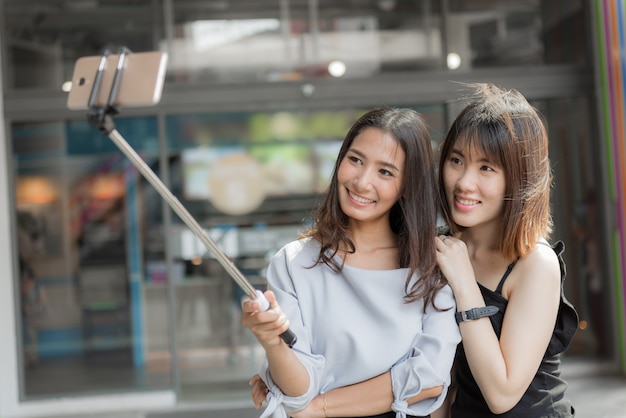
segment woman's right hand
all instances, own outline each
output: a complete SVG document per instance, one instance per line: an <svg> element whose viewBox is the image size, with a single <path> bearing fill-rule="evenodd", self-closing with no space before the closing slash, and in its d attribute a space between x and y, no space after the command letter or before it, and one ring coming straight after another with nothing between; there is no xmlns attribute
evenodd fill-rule
<svg viewBox="0 0 626 418"><path fill-rule="evenodd" d="M286 316L280 308L272 291L266 291L264 295L270 306L268 310L261 311L261 303L247 299L242 303L242 316L241 321L242 325L251 330L261 345L265 348L278 345L282 343L281 334L289 329L289 322Z"/></svg>
<svg viewBox="0 0 626 418"><path fill-rule="evenodd" d="M450 236L441 235L435 238L436 254L437 263L441 271L446 278L456 297L458 290L467 286L472 287L476 287L474 272L465 243L460 239Z"/></svg>

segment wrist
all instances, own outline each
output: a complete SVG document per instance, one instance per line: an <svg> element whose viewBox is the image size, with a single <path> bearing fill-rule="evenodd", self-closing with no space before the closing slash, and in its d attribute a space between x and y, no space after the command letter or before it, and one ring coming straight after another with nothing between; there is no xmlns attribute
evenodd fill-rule
<svg viewBox="0 0 626 418"><path fill-rule="evenodd" d="M475 320L482 318L491 316L497 313L499 310L496 306L490 305L488 306L481 306L473 308L468 310L462 311L456 311L455 316L456 322L458 323Z"/></svg>
<svg viewBox="0 0 626 418"><path fill-rule="evenodd" d="M484 305L484 299L477 283L473 282L474 283L468 283L460 284L456 286L451 286L454 296L456 302L457 310L465 310L470 309L474 307Z"/></svg>
<svg viewBox="0 0 626 418"><path fill-rule="evenodd" d="M328 418L329 417L328 412L328 402L327 404L328 398L328 393L327 391L324 395L323 400L323 416L324 418Z"/></svg>

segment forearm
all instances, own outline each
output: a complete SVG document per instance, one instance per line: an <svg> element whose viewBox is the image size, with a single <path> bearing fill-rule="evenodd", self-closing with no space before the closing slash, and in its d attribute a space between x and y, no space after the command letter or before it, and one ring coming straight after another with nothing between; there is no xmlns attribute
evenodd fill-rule
<svg viewBox="0 0 626 418"><path fill-rule="evenodd" d="M326 416L333 417L363 416L380 414L386 412L391 411L391 405L393 401L393 397L391 379L391 373L387 372L379 376L360 383L335 389L322 396L326 396Z"/></svg>
<svg viewBox="0 0 626 418"><path fill-rule="evenodd" d="M324 395L320 395L316 400L318 407L322 408L326 405L326 416L333 417L343 417L366 416L380 414L391 411L391 406L394 401L394 396L392 390L391 373L388 372L368 380L357 384L335 389ZM439 396L443 390L443 386L439 386L432 388L422 389L418 394L406 400L409 405L425 399Z"/></svg>
<svg viewBox="0 0 626 418"><path fill-rule="evenodd" d="M276 301L274 293L267 290L264 295L270 305L269 309L263 310L261 304L255 300L245 300L242 304L242 315L241 324L251 330L265 351L268 364L268 371L272 381L286 396L297 397L306 393L310 385L309 372L292 349L281 339L280 335L288 329L290 325L286 316L282 311Z"/></svg>
<svg viewBox="0 0 626 418"><path fill-rule="evenodd" d="M269 372L273 381L281 390L285 395L293 397L301 396L308 390L310 382L308 371L293 351L284 343L270 349L265 349L269 367Z"/></svg>
<svg viewBox="0 0 626 418"><path fill-rule="evenodd" d="M499 341L488 317L459 323L459 328L461 333L464 350L474 378L483 392L488 387L500 388L499 390L506 390L507 384L507 368L504 360ZM477 285L473 283L470 285L453 289L457 298L457 311L463 311L474 308L485 306L485 302Z"/></svg>
<svg viewBox="0 0 626 418"><path fill-rule="evenodd" d="M507 393L510 387L508 370L504 359L499 340L488 317L459 323L465 355L472 371L472 374L488 404L491 398L503 399L508 397ZM453 290L456 297L457 311L462 311L485 306L485 301L475 281L469 284L467 280L453 285Z"/></svg>

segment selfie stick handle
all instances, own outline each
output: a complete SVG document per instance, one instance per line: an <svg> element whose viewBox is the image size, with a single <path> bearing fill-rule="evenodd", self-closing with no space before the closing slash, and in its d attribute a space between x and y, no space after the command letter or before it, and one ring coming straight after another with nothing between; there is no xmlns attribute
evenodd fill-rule
<svg viewBox="0 0 626 418"><path fill-rule="evenodd" d="M114 112L113 104L116 94L110 94L107 109L93 109L97 114L91 113L88 117L91 124L97 123L100 130L107 135L151 184L169 205L215 257L239 286L248 296L252 301L259 302L263 311L269 309L269 303L261 291L254 288L242 273L216 244L182 204L165 185L161 180L128 143L120 133L115 129L110 112ZM280 336L289 347L293 347L297 339L295 333L289 329L280 335ZM116 72L116 79L119 83L119 75L122 70L123 65L118 65ZM103 66L97 71L101 74ZM117 89L116 83L113 89ZM91 96L95 96L93 90ZM124 59L122 54L120 60Z"/></svg>

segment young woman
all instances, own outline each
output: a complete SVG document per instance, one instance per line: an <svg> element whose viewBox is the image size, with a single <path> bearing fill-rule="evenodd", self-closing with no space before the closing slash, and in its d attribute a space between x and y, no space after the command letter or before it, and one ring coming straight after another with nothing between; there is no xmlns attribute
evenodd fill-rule
<svg viewBox="0 0 626 418"><path fill-rule="evenodd" d="M268 405L262 416L266 417L276 411L281 415L304 417L307 411L317 410L322 417L363 416L395 417L414 416L427 416L443 403L450 380L450 371L460 335L454 318L455 306L452 293L437 268L435 247L436 193L431 141L424 121L416 112L406 109L382 108L366 113L350 129L339 152L329 189L315 215L313 226L297 240L286 245L271 259L267 277L269 289L266 293L271 309L262 312L258 303L248 300L243 303L242 324L252 331L266 352L267 362L260 374L262 382L253 379L256 393L263 398L266 386ZM328 396L330 390L359 383L376 391L351 392L344 396L341 388L335 397ZM278 336L290 327L298 339L292 350Z"/></svg>
<svg viewBox="0 0 626 418"><path fill-rule="evenodd" d="M578 318L574 309L564 297L562 287L566 269L561 257L562 243L550 246L546 240L551 231L550 190L552 179L546 131L538 113L518 91L500 89L490 84L477 84L471 102L454 121L442 146L439 167L439 189L443 216L450 228L451 236L441 235L436 240L438 264L453 290L456 299L462 342L458 349L455 366L458 387L451 411L452 418L497 417L552 418L573 416L573 407L565 394L566 384L560 377L559 356L568 346L578 326Z"/></svg>

